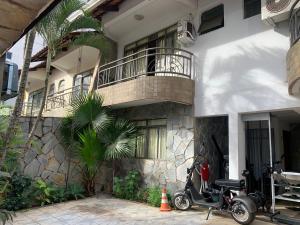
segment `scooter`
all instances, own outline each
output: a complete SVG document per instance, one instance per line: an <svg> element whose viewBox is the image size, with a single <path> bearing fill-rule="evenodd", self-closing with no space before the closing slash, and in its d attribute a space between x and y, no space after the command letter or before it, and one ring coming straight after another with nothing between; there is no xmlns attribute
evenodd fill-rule
<svg viewBox="0 0 300 225"><path fill-rule="evenodd" d="M172 200L174 205L176 209L181 210L186 210L190 209L192 205L197 205L203 207L209 208L208 214L206 220L208 220L212 210L224 211L230 213L235 221L240 224L247 225L252 223L255 218L256 214L257 208L255 204L251 198L247 196L242 196L236 195L235 197L233 192L237 191L241 191L245 190L245 180L228 180L224 179L216 180L211 190L206 191L199 193L194 186L192 179L193 174L196 169L200 167L199 154L194 161L191 167L187 169L187 179L185 187L183 190L180 190L175 193Z"/></svg>

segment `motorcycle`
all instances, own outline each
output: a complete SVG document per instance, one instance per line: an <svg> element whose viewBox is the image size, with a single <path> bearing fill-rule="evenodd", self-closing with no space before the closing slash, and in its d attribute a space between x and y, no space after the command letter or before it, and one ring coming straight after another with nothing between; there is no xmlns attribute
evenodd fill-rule
<svg viewBox="0 0 300 225"><path fill-rule="evenodd" d="M197 205L201 207L205 207L209 209L208 214L206 220L208 220L212 210L224 211L230 213L235 221L240 224L247 225L252 223L255 218L257 209L256 205L251 198L246 195L242 196L235 194L235 192L244 191L246 187L245 180L234 180L222 179L216 180L211 189L203 191L204 192L200 193L196 189L192 180L193 174L196 169L200 167L199 154L194 161L191 167L187 169L187 179L186 184L184 189L176 192L173 197L172 202L176 209L181 210L186 210L190 209L192 205Z"/></svg>

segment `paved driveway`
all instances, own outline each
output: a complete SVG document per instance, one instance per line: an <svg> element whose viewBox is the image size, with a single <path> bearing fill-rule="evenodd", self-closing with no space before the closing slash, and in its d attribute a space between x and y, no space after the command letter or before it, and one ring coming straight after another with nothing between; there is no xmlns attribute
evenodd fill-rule
<svg viewBox="0 0 300 225"><path fill-rule="evenodd" d="M145 225L149 224L154 225L162 224L179 225L185 224L186 225L199 225L203 224L216 225L222 225L237 224L229 217L225 217L214 215L210 217L209 221L205 221L207 210L200 211L195 209L185 212L180 211L160 212L158 208L151 207L144 204L118 199L106 196L101 196L99 197L89 198L82 200L52 205L50 206L32 209L20 212L17 213L17 217L14 220L13 225L120 225ZM271 223L256 221L252 225L270 225Z"/></svg>

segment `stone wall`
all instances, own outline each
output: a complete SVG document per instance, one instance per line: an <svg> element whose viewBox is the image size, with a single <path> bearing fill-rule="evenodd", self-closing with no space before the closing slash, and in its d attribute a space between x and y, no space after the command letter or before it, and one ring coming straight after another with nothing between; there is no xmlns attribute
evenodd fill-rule
<svg viewBox="0 0 300 225"><path fill-rule="evenodd" d="M124 175L126 171L133 169L138 169L142 175L146 186L162 185L166 183L169 191L174 191L183 187L186 180L186 168L192 166L194 154L194 119L192 115L193 107L172 103L163 103L159 104L154 104L145 106L135 107L115 111L115 114L124 116L128 119L133 120L156 119L167 118L167 156L166 160L153 159L130 159L122 160L122 164L120 167Z"/></svg>
<svg viewBox="0 0 300 225"><path fill-rule="evenodd" d="M35 179L41 179L55 184L61 186L65 185L65 181L68 167L68 163L65 150L61 142L61 138L59 132L60 118L42 118L36 130L34 140L32 147L29 151L22 153L21 162L21 171L26 175L30 176ZM70 168L70 182L80 182L78 162L74 160L72 160ZM28 117L21 117L20 120L21 127L24 133L28 134L30 128L34 122L34 118Z"/></svg>
<svg viewBox="0 0 300 225"><path fill-rule="evenodd" d="M214 144L212 139L212 135L214 135L219 146L223 154L224 155L228 155L228 116L221 116L219 117L197 118L195 124L196 124L195 129L195 151L202 156L202 160L208 160L210 167L210 180L213 181L219 178L225 178L224 170L220 156ZM222 173L219 172L222 170Z"/></svg>

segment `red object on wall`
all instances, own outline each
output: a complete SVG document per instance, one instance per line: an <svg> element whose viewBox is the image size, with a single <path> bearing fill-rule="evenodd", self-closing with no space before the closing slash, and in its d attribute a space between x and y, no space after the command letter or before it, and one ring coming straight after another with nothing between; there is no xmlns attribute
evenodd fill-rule
<svg viewBox="0 0 300 225"><path fill-rule="evenodd" d="M204 162L201 166L201 171L200 171L202 179L204 180L202 181L208 181L209 179L209 166L207 162Z"/></svg>

